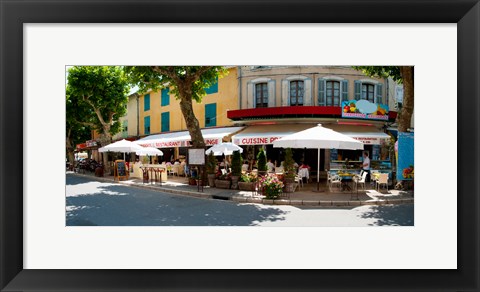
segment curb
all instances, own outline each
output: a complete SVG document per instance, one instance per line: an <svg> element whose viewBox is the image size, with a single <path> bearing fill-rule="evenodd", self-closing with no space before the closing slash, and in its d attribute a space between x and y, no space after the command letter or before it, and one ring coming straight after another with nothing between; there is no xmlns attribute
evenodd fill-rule
<svg viewBox="0 0 480 292"><path fill-rule="evenodd" d="M86 175L78 173L70 173L77 176L88 177L99 181L119 183L125 186L130 186L144 189L160 191L168 193L205 199L210 199L227 201L231 201L239 203L252 203L268 205L281 205L304 206L322 206L326 207L349 206L377 205L396 204L407 204L414 203L414 198L391 199L362 201L358 200L338 201L304 200L276 199L267 199L260 197L247 197L239 195L227 196L218 196L218 195L201 192L190 191L167 188L160 186L147 184L127 184L121 181L113 181L109 178Z"/></svg>

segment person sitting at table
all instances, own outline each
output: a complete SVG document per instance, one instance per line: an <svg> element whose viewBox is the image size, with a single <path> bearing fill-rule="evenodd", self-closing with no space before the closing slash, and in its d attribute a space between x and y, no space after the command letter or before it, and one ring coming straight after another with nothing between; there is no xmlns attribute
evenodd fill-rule
<svg viewBox="0 0 480 292"><path fill-rule="evenodd" d="M266 163L267 169L267 171L271 173L272 171L273 173L274 169L275 165L271 162L271 159L268 159L268 162Z"/></svg>
<svg viewBox="0 0 480 292"><path fill-rule="evenodd" d="M249 168L249 165L247 160L246 159L243 163L242 168L242 172L247 172Z"/></svg>
<svg viewBox="0 0 480 292"><path fill-rule="evenodd" d="M312 168L307 164L303 162L302 162L300 166L299 165L300 170L301 168L305 168L309 170Z"/></svg>

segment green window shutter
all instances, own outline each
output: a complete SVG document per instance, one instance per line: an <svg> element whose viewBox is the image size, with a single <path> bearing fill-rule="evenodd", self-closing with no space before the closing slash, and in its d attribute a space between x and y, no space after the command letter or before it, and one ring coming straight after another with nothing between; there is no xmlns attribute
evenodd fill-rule
<svg viewBox="0 0 480 292"><path fill-rule="evenodd" d="M144 133L145 135L149 135L150 133L150 116L146 116L145 118L144 116Z"/></svg>
<svg viewBox="0 0 480 292"><path fill-rule="evenodd" d="M360 100L361 98L361 90L362 85L361 81L357 80L355 80L354 83L355 99L356 100Z"/></svg>
<svg viewBox="0 0 480 292"><path fill-rule="evenodd" d="M144 97L144 111L146 111L150 110L150 94L146 94Z"/></svg>
<svg viewBox="0 0 480 292"><path fill-rule="evenodd" d="M342 101L348 101L348 80L343 80L341 81L342 89Z"/></svg>
<svg viewBox="0 0 480 292"><path fill-rule="evenodd" d="M320 106L325 106L326 99L325 94L326 96L325 86L326 88L326 80L324 79L319 79L319 87L318 104Z"/></svg>
<svg viewBox="0 0 480 292"><path fill-rule="evenodd" d="M217 93L218 91L218 76L215 83L209 87L205 89L206 94L208 94Z"/></svg>
<svg viewBox="0 0 480 292"><path fill-rule="evenodd" d="M168 106L169 104L170 99L169 92L169 88L166 88L161 90L161 106Z"/></svg>
<svg viewBox="0 0 480 292"><path fill-rule="evenodd" d="M376 84L376 103L383 104L383 85L381 84Z"/></svg>
<svg viewBox="0 0 480 292"><path fill-rule="evenodd" d="M169 125L170 118L170 114L169 112L165 112L161 114L161 130L162 132L166 132L170 131L170 123Z"/></svg>
<svg viewBox="0 0 480 292"><path fill-rule="evenodd" d="M209 127L216 126L216 103L211 103L213 104L206 104L205 107L205 127Z"/></svg>

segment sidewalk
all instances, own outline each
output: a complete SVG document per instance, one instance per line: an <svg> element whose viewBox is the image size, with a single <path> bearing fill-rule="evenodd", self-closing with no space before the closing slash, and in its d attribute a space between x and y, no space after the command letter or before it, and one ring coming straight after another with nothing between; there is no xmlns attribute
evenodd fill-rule
<svg viewBox="0 0 480 292"><path fill-rule="evenodd" d="M320 192L316 192L317 184L313 183L306 184L292 193L287 193L280 199L272 200L266 199L260 194L256 194L250 191L245 191L203 187L203 192L198 190L197 186L188 185L187 177L168 176L167 182L159 183L143 183L142 179L134 178L121 181L114 181L124 185L154 190L181 195L197 197L199 198L229 200L242 203L256 203L273 205L292 205L315 206L349 206L372 205L395 204L414 203L413 192L407 192L398 190L390 189L388 191L384 188L378 192L371 186L367 185L365 191L359 189L357 198L357 192L340 192L338 191L330 192L326 186L325 181L320 181ZM85 176L95 180L113 182L114 180L113 176L97 177L93 173L87 172L85 174L66 171L72 175Z"/></svg>

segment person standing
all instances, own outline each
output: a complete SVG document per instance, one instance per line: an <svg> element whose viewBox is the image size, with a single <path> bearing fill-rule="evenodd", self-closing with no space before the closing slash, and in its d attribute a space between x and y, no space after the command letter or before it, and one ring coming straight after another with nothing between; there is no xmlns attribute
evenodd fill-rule
<svg viewBox="0 0 480 292"><path fill-rule="evenodd" d="M367 173L365 182L370 182L370 161L369 157L368 152L364 152L363 155L363 160L362 169Z"/></svg>

